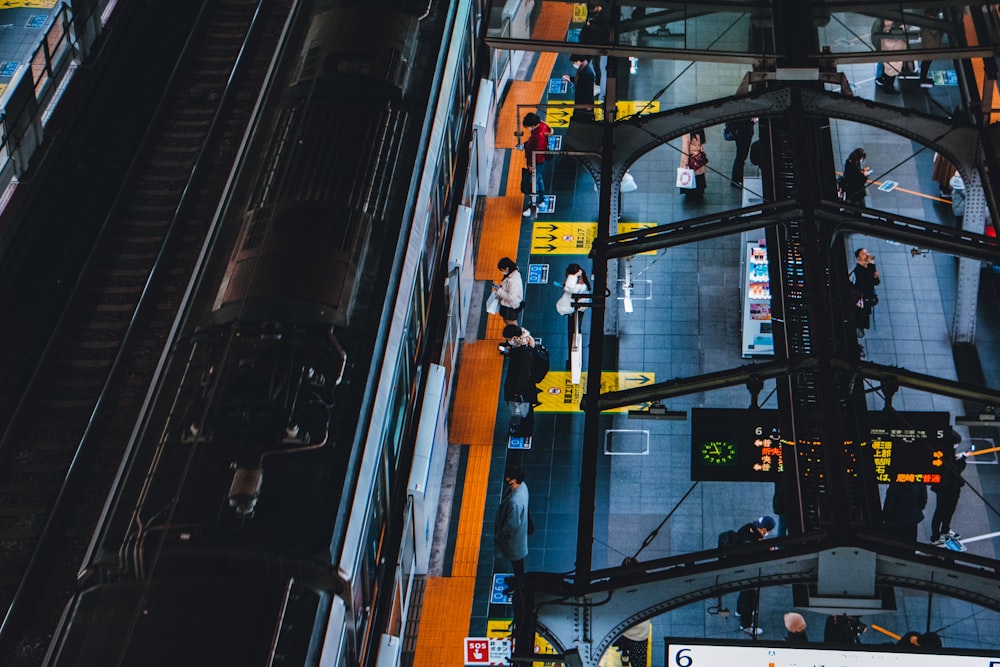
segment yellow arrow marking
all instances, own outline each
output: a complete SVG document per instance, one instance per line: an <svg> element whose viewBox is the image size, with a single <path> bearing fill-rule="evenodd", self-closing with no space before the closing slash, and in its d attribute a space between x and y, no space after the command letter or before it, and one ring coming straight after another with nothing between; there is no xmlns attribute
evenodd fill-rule
<svg viewBox="0 0 1000 667"><path fill-rule="evenodd" d="M588 254L596 236L597 228L597 222L537 222L533 224L531 254L551 255L555 254L572 255L584 255Z"/></svg>
<svg viewBox="0 0 1000 667"><path fill-rule="evenodd" d="M570 371L550 371L538 386L541 390L538 400L542 403L535 408L535 412L581 412L580 403L586 387L588 373L582 372L580 385L573 385ZM648 385L655 382L655 373L638 371L604 371L601 375L601 393ZM624 412L637 406L624 406L606 412Z"/></svg>

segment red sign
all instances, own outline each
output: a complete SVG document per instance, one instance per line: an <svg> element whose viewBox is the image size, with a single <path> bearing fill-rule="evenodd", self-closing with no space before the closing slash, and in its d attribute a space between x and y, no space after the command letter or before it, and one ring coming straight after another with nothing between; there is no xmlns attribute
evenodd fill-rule
<svg viewBox="0 0 1000 667"><path fill-rule="evenodd" d="M465 665L471 666L476 665L490 665L489 644L489 639L484 637L466 637L464 641L465 643Z"/></svg>

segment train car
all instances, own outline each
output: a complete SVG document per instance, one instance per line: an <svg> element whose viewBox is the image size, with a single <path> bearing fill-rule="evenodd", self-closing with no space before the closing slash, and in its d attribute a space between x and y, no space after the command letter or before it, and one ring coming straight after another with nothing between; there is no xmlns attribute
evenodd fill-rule
<svg viewBox="0 0 1000 667"><path fill-rule="evenodd" d="M47 665L397 665L414 575L429 541L414 515L413 460L421 457L421 490L428 486L427 458L442 459L440 437L432 450L417 453L418 440L442 429L457 315L448 251L457 210L471 208L474 188L464 182L477 78L476 41L484 3L326 0L302 1L282 46L210 250L132 441L81 571L81 588L68 606L46 657Z"/></svg>

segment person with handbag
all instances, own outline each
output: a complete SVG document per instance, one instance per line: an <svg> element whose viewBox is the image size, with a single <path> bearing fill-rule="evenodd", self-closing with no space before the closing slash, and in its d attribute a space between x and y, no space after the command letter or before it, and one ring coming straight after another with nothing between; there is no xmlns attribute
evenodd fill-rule
<svg viewBox="0 0 1000 667"><path fill-rule="evenodd" d="M870 329L872 308L879 302L874 288L880 284L880 277L874 262L875 257L862 247L855 252L856 265L852 271L853 278L852 297L855 307L855 319L858 338L864 337L866 329Z"/></svg>
<svg viewBox="0 0 1000 667"><path fill-rule="evenodd" d="M537 212L538 203L543 202L545 194L545 184L542 169L546 156L544 152L548 150L548 138L554 131L542 120L538 114L532 112L525 115L522 123L530 132L529 136L523 145L527 167L534 175L533 191L525 192L527 202L522 216L528 216ZM529 186L531 181L529 176Z"/></svg>
<svg viewBox="0 0 1000 667"><path fill-rule="evenodd" d="M592 291L588 277L579 264L573 263L566 268L566 278L562 285L563 293L556 303L556 310L561 315L567 316L568 348L566 366L568 370L570 366L570 358L573 348L574 340L578 334L582 337L582 327L583 313L573 300L573 296Z"/></svg>
<svg viewBox="0 0 1000 667"><path fill-rule="evenodd" d="M518 324L518 318L524 306L523 279L515 262L508 257L504 257L498 263L498 268L504 276L500 284L494 284L493 289L498 301L498 314L504 319L505 325Z"/></svg>
<svg viewBox="0 0 1000 667"><path fill-rule="evenodd" d="M842 180L842 189L844 193L844 200L849 204L859 207L864 207L867 194L868 175L870 174L870 167L862 165L866 158L866 152L860 147L852 151L845 162Z"/></svg>
<svg viewBox="0 0 1000 667"><path fill-rule="evenodd" d="M682 140L682 147L680 169L691 169L694 173L694 188L680 188L680 194L700 199L703 195L707 184L706 177L708 158L704 151L704 146L706 139L704 130L697 130L685 135Z"/></svg>
<svg viewBox="0 0 1000 667"><path fill-rule="evenodd" d="M533 430L533 408L537 401L539 390L534 383L532 375L535 341L528 330L516 324L509 324L503 330L502 334L506 340L505 346L507 350L506 355L509 360L503 391L503 398L508 404L511 414L510 436L529 437Z"/></svg>

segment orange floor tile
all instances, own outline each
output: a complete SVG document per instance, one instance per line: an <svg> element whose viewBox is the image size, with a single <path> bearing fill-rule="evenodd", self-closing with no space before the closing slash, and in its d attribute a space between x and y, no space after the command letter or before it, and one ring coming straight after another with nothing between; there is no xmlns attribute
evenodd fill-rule
<svg viewBox="0 0 1000 667"><path fill-rule="evenodd" d="M462 358L456 388L456 398L452 415L449 442L453 444L480 445L492 445L495 420L495 406L499 396L503 357L498 353L495 340L485 340L464 344L462 351Z"/></svg>

